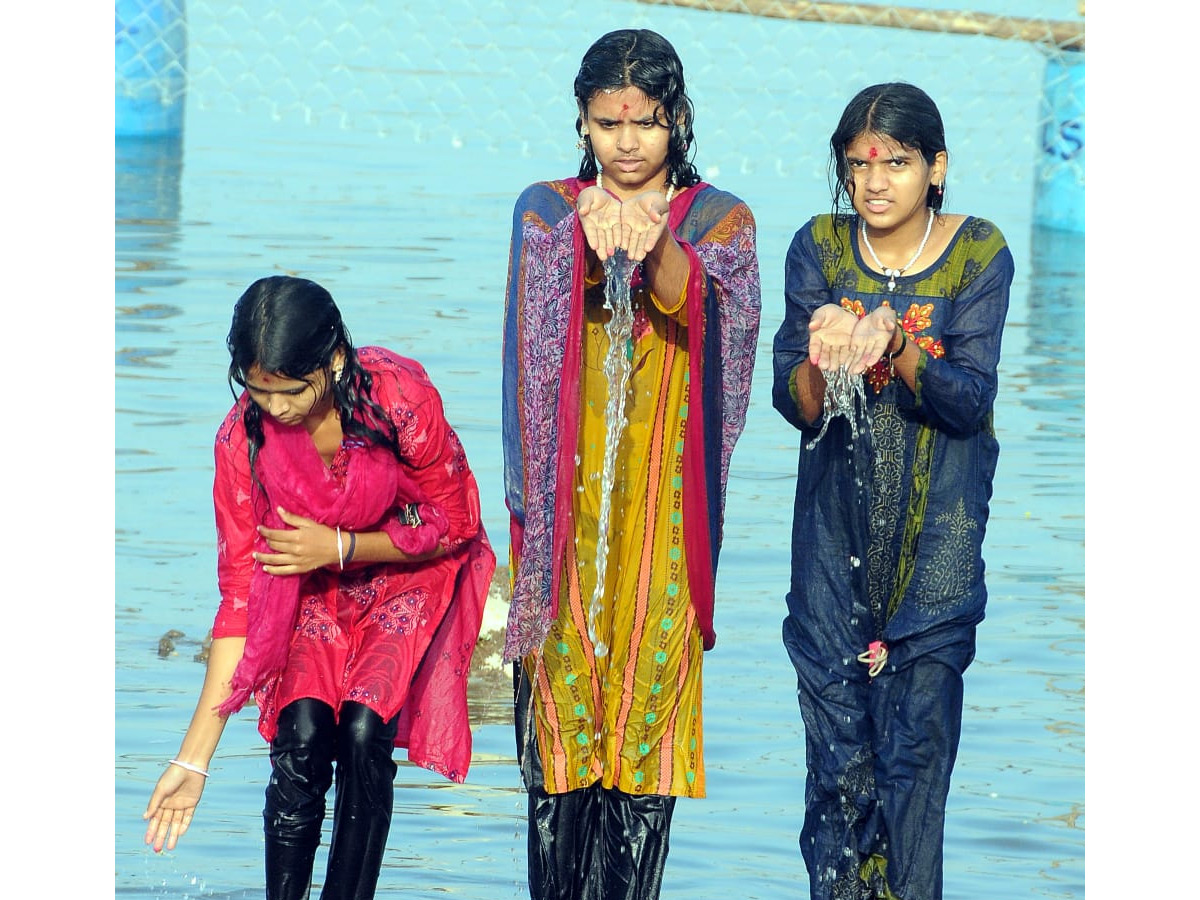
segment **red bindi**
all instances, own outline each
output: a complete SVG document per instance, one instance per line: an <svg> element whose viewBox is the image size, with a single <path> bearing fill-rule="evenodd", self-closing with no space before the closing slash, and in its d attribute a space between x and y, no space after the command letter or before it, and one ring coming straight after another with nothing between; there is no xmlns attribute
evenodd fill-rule
<svg viewBox="0 0 1200 900"><path fill-rule="evenodd" d="M880 154L876 147L872 146L869 151L869 158L874 159Z"/></svg>

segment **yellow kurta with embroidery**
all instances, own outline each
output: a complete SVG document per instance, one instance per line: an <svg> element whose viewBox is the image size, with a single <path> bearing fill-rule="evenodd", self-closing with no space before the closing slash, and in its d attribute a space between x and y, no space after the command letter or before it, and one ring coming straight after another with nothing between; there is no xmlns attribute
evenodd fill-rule
<svg viewBox="0 0 1200 900"><path fill-rule="evenodd" d="M567 547L558 615L542 651L524 661L534 681L534 719L547 792L562 793L599 782L627 793L703 797L701 681L702 642L690 600L683 535L683 443L688 407L688 357L683 298L665 314L645 289L635 292L630 381L625 410L628 420L621 439L611 497L605 587L595 618L595 635L609 648L607 655L596 657L588 625L597 576L598 522L601 506L606 427L605 412L609 389L603 366L609 343L604 326L611 314L602 308L603 286L588 283L585 315L579 450L575 477L574 542Z"/></svg>

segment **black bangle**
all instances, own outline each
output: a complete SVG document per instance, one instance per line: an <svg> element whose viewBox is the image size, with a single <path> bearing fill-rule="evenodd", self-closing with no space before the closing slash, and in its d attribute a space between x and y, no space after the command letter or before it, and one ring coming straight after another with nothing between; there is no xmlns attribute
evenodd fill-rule
<svg viewBox="0 0 1200 900"><path fill-rule="evenodd" d="M907 344L907 337L906 332L902 329L901 329L902 340L900 345L896 351L886 354L885 358L889 360L893 360L899 356L904 350Z"/></svg>
<svg viewBox="0 0 1200 900"><path fill-rule="evenodd" d="M349 564L354 556L356 540L356 536L354 532L349 532L349 546L348 551L346 554L342 565Z"/></svg>

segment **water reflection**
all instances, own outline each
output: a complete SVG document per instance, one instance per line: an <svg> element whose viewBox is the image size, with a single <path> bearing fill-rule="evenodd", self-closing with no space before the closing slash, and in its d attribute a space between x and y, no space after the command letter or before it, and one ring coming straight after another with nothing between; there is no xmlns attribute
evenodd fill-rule
<svg viewBox="0 0 1200 900"><path fill-rule="evenodd" d="M121 137L116 139L115 162L116 285L118 294L137 293L153 287L168 287L182 282L177 257L180 239L181 183L183 167L183 143L179 136Z"/></svg>
<svg viewBox="0 0 1200 900"><path fill-rule="evenodd" d="M1033 230L1030 285L1028 297L1028 353L1031 381L1051 396L1039 395L1036 401L1026 396L1025 401L1043 410L1082 408L1084 311L1084 234L1035 226Z"/></svg>
<svg viewBox="0 0 1200 900"><path fill-rule="evenodd" d="M177 257L180 240L182 141L177 135L156 137L120 137L116 139L115 166L115 221L116 291L118 296L143 294L156 288L169 288L182 282ZM119 341L137 341L135 345L117 346L116 368L165 368L164 359L176 353L174 348L145 345L152 334L164 332L163 321L182 314L181 308L170 304L149 302L142 305L117 305L116 331Z"/></svg>

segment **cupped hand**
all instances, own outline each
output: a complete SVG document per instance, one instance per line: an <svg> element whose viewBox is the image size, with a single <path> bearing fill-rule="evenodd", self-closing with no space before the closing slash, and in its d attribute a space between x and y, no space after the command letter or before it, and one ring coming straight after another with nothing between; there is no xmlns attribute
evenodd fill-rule
<svg viewBox="0 0 1200 900"><path fill-rule="evenodd" d="M853 372L853 366L861 361L862 347L855 344L852 336L859 320L855 314L836 304L825 304L816 310L809 322L809 361L825 372L835 371L844 365Z"/></svg>
<svg viewBox="0 0 1200 900"><path fill-rule="evenodd" d="M622 234L620 246L625 249L629 258L635 262L640 262L652 251L667 228L669 207L665 197L660 191L650 190L638 194L621 204Z"/></svg>
<svg viewBox="0 0 1200 900"><path fill-rule="evenodd" d="M899 327L895 311L887 306L880 306L858 321L852 334L851 343L861 349L857 372L852 369L852 374L858 374L874 365L889 349L897 328Z"/></svg>
<svg viewBox="0 0 1200 900"><path fill-rule="evenodd" d="M148 822L144 840L147 845L152 845L155 852L161 852L164 847L169 851L174 850L178 841L188 830L204 789L205 777L170 764L157 783L143 816Z"/></svg>
<svg viewBox="0 0 1200 900"><path fill-rule="evenodd" d="M618 248L624 246L622 242L622 202L598 187L593 186L585 189L580 193L576 208L586 241L602 262L612 255Z"/></svg>
<svg viewBox="0 0 1200 900"><path fill-rule="evenodd" d="M258 531L273 552L269 553L254 552L253 558L263 564L263 571L273 575L287 575L302 574L326 566L338 563L337 534L335 529L308 518L290 513L282 507L278 507L277 511L281 519L290 527L285 529L274 529L259 525Z"/></svg>

